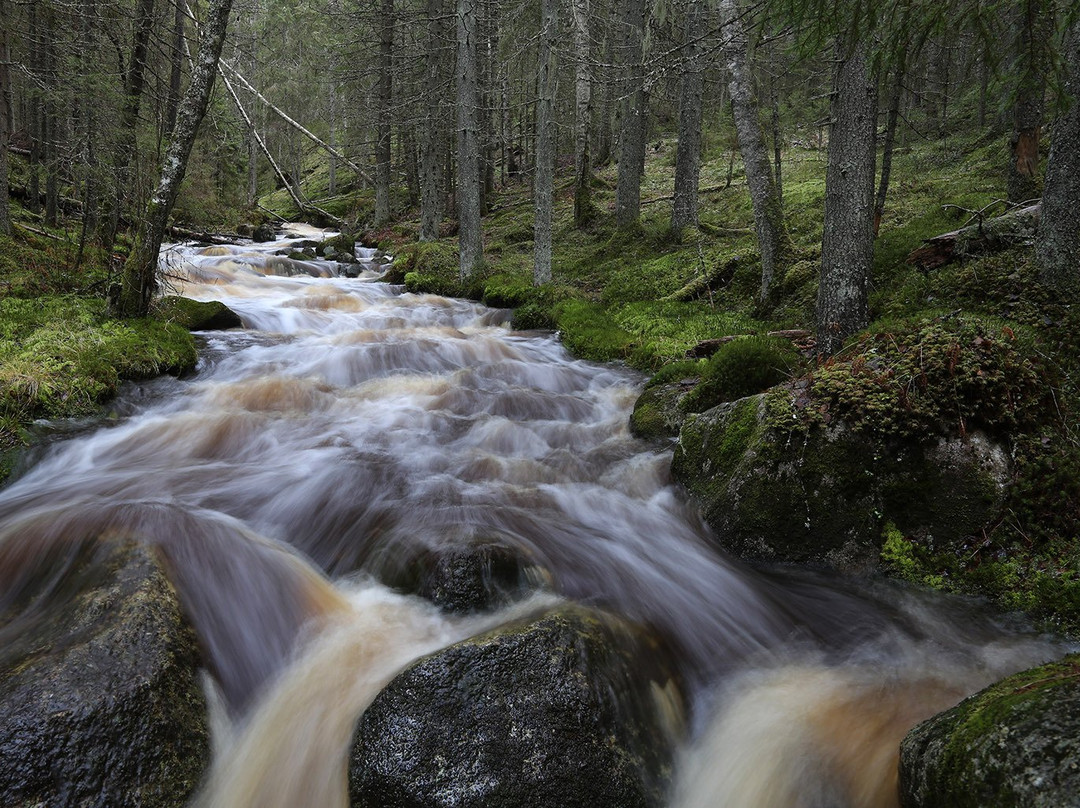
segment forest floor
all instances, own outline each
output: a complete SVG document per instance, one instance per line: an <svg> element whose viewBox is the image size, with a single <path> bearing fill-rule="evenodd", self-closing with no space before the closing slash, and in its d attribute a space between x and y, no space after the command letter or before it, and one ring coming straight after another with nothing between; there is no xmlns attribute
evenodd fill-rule
<svg viewBox="0 0 1080 808"><path fill-rule="evenodd" d="M841 413L871 433L916 441L980 429L1008 443L1015 476L1000 519L963 554L936 552L902 536L887 535L882 564L898 576L947 590L984 594L1075 631L1080 627L1080 347L1080 313L1060 305L1039 287L1030 248L1023 245L925 272L904 260L924 239L963 226L975 211L1002 211L1006 135L987 131L899 145L877 245L871 287L871 328L839 355L821 363L807 351L785 351L781 385L802 393L804 417L822 419ZM313 155L304 191L322 207L345 220L365 242L396 255L392 278L411 290L463 296L514 309L517 328L555 328L570 351L588 360L621 361L660 378L705 378L710 405L754 385L755 373L717 384L717 359L687 359L687 352L708 339L812 328L821 235L826 154L808 134L786 150L783 163L784 210L794 247L793 260L765 304L758 301L760 274L749 199L739 161L724 138L707 139L702 167L699 224L674 238L669 229L675 148L672 139L652 140L647 153L640 227L625 233L613 227L615 167L599 170L593 185L594 214L587 228L575 228L569 166L562 165L557 183L552 284L532 286L532 195L527 179L511 179L491 195L484 223L484 268L464 285L457 278L457 245L452 233L435 242L419 243L417 211L398 199L401 217L378 231L370 228L371 195L361 190L328 195L326 165ZM97 414L122 380L191 366L194 342L186 331L161 319L122 323L107 317L104 297L117 259L89 249L77 260L77 232L58 230L41 237L39 220L17 208L15 234L0 247L0 481L35 420ZM298 216L283 191L260 201L285 219Z"/></svg>

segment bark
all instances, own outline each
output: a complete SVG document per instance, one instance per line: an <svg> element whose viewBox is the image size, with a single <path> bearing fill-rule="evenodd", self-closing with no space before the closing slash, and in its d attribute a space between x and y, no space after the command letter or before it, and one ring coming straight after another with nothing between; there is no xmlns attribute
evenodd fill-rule
<svg viewBox="0 0 1080 808"><path fill-rule="evenodd" d="M482 35L480 40L483 56L478 97L481 101L479 116L481 147L481 212L484 216L488 213L491 198L494 194L495 158L498 147L498 139L496 135L498 118L493 100L495 85L496 67L499 44L499 3L490 2L481 7L487 12L482 15L481 29Z"/></svg>
<svg viewBox="0 0 1080 808"><path fill-rule="evenodd" d="M156 288L158 257L168 220L186 170L188 160L210 97L225 36L232 0L211 0L200 36L199 52L189 85L179 106L173 136L164 156L159 182L139 224L133 249L124 265L121 287L116 305L117 314L127 317L141 317L147 314L152 296Z"/></svg>
<svg viewBox="0 0 1080 808"><path fill-rule="evenodd" d="M817 350L820 355L831 355L840 349L847 338L869 325L868 286L873 254L873 227L876 117L876 89L869 75L864 45L856 45L852 52L840 54L837 64L836 82L831 104L831 126L828 149L822 253L816 316Z"/></svg>
<svg viewBox="0 0 1080 808"><path fill-rule="evenodd" d="M9 207L9 155L12 115L12 98L10 84L8 32L11 28L7 0L0 0L0 235L11 236L11 223Z"/></svg>
<svg viewBox="0 0 1080 808"><path fill-rule="evenodd" d="M556 79L555 50L558 33L557 0L541 0L541 31L539 45L539 92L537 104L537 140L534 187L534 262L533 277L534 285L540 285L551 281L553 184L556 133L554 115Z"/></svg>
<svg viewBox="0 0 1080 808"><path fill-rule="evenodd" d="M421 208L419 237L421 241L436 240L439 234L439 223L442 217L445 188L442 179L443 130L441 89L444 78L441 41L444 33L442 20L444 5L443 0L427 0L425 14L427 20L426 45L425 92L427 98L422 126L420 181Z"/></svg>
<svg viewBox="0 0 1080 808"><path fill-rule="evenodd" d="M679 238L684 227L698 222L698 191L700 168L702 129L702 100L704 84L701 37L705 21L705 4L703 0L691 0L685 21L684 70L681 79L678 131L671 227L673 234Z"/></svg>
<svg viewBox="0 0 1080 808"><path fill-rule="evenodd" d="M590 65L589 0L571 0L574 27L575 73L575 137L574 220L576 226L581 227L587 224L592 217L593 209L591 198L592 169L590 153L590 145L592 85Z"/></svg>
<svg viewBox="0 0 1080 808"><path fill-rule="evenodd" d="M625 78L619 88L621 99L620 132L615 214L617 226L621 229L631 228L640 221L640 188L644 159L646 112L645 108L643 50L646 7L644 0L626 0L622 5L623 14L621 19L622 37L619 63Z"/></svg>
<svg viewBox="0 0 1080 808"><path fill-rule="evenodd" d="M381 226L390 220L391 215L390 192L392 155L391 140L393 45L395 21L394 16L394 0L381 0L379 18L379 42L375 160L376 164L375 205L375 226Z"/></svg>
<svg viewBox="0 0 1080 808"><path fill-rule="evenodd" d="M728 82L735 127L751 199L762 266L760 294L762 300L766 299L773 284L781 279L791 244L784 224L782 202L777 191L770 163L770 156L760 122L758 104L754 92L753 76L749 59L749 46L747 34L736 0L721 0L720 7L724 22L727 41L724 52L729 78Z"/></svg>
<svg viewBox="0 0 1080 808"><path fill-rule="evenodd" d="M478 269L482 259L480 153L478 122L479 91L478 84L478 0L457 0L457 73L458 167L457 200L459 227L459 274L463 281Z"/></svg>
<svg viewBox="0 0 1080 808"><path fill-rule="evenodd" d="M1036 242L1036 257L1042 281L1063 299L1072 302L1080 301L1080 217L1076 216L1080 208L1080 18L1072 24L1064 55L1066 75L1063 89L1071 105L1056 118L1052 132L1052 145L1047 167L1045 188L1042 200L1042 215Z"/></svg>
<svg viewBox="0 0 1080 808"><path fill-rule="evenodd" d="M598 99L596 105L598 112L598 123L596 131L596 147L593 153L593 166L604 166L610 162L612 155L612 140L614 121L614 104L610 66L614 60L617 49L616 40L617 27L610 18L604 26L604 39L603 62L605 66L598 87Z"/></svg>
<svg viewBox="0 0 1080 808"><path fill-rule="evenodd" d="M1025 0L1020 7L1021 17L1018 28L1017 57L1013 70L1019 77L1013 109L1013 129L1010 141L1011 151L1007 181L1007 192L1009 200L1016 203L1039 198L1038 180L1039 136L1042 123L1045 86L1046 81L1039 40L1044 33L1046 12L1042 7L1043 0Z"/></svg>

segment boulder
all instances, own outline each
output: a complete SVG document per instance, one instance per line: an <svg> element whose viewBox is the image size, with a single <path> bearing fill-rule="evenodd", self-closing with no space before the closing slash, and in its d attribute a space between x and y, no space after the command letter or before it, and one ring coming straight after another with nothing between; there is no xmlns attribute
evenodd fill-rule
<svg viewBox="0 0 1080 808"><path fill-rule="evenodd" d="M466 613L491 609L505 605L525 591L526 571L524 562L513 549L496 543L478 543L429 551L415 561L418 575L417 593L450 613Z"/></svg>
<svg viewBox="0 0 1080 808"><path fill-rule="evenodd" d="M907 808L1062 808L1080 805L1080 654L1012 676L964 700L959 705L914 727L901 744L900 778L901 804Z"/></svg>
<svg viewBox="0 0 1080 808"><path fill-rule="evenodd" d="M161 808L185 804L200 781L210 755L206 704L198 677L200 659L194 634L183 618L177 598L154 557L140 546L85 542L61 562L44 564L18 581L6 580L7 590L0 599L0 785L0 804L10 806L50 805Z"/></svg>
<svg viewBox="0 0 1080 808"><path fill-rule="evenodd" d="M274 241L277 237L277 233L275 227L269 223L262 223L255 228L251 236L253 241L259 243Z"/></svg>
<svg viewBox="0 0 1080 808"><path fill-rule="evenodd" d="M242 327L243 323L239 315L219 301L209 301L203 302L177 296L166 296L155 302L155 315L160 319L175 323L191 331L220 330Z"/></svg>
<svg viewBox="0 0 1080 808"><path fill-rule="evenodd" d="M580 608L564 607L532 622L509 626L457 644L421 660L393 680L361 717L354 741L349 777L350 805L401 808L496 806L503 808L640 808L660 806L669 780L673 746L682 721L681 701L650 636L641 629Z"/></svg>
<svg viewBox="0 0 1080 808"><path fill-rule="evenodd" d="M700 503L704 516L725 548L746 559L820 563L844 570L862 572L877 566L883 542L883 526L892 523L899 531L939 550L961 546L967 537L980 534L1000 511L1011 476L1011 460L1004 448L977 431L962 437L932 439L923 443L877 440L851 429L841 420L802 432L790 432L770 422L767 393L729 402L685 419L673 459L673 473Z"/></svg>
<svg viewBox="0 0 1080 808"><path fill-rule="evenodd" d="M631 431L635 436L646 439L671 438L677 437L687 414L678 407L679 403L696 385L697 379L686 380L654 385L646 388L638 398L631 415L630 426Z"/></svg>

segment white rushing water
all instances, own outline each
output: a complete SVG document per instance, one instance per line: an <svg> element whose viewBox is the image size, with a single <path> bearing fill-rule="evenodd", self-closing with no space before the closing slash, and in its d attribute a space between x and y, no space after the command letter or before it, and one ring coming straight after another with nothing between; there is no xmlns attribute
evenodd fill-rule
<svg viewBox="0 0 1080 808"><path fill-rule="evenodd" d="M216 762L199 806L344 805L344 758L355 719L387 680L419 656L561 598L581 600L648 624L669 642L693 702L696 732L685 753L674 801L685 807L895 806L896 744L908 727L992 679L1056 653L1041 640L1007 634L962 605L915 597L885 584L848 585L806 572L752 572L724 557L669 476L670 451L632 438L627 419L642 379L629 369L575 361L551 334L512 332L506 313L375 282L376 269L356 279L337 277L335 264L274 256L292 242L171 250L167 270L181 295L224 302L243 317L244 330L207 333L198 371L190 377L132 388L121 422L56 445L28 473L0 494L0 547L50 548L75 535L134 535L159 547L207 654L217 703ZM553 591L494 614L456 618L386 587L425 552L479 541L503 543L543 572Z"/></svg>

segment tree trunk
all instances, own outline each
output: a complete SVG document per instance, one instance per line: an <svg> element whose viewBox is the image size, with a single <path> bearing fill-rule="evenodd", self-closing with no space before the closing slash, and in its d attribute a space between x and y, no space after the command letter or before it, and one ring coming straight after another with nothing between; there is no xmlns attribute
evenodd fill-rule
<svg viewBox="0 0 1080 808"><path fill-rule="evenodd" d="M873 255L873 227L876 117L876 88L869 75L864 45L859 44L849 53L840 53L837 64L836 83L831 103L831 126L828 149L822 253L816 316L817 350L820 355L831 355L840 349L847 338L869 325L868 285Z"/></svg>
<svg viewBox="0 0 1080 808"><path fill-rule="evenodd" d="M604 26L603 67L598 88L600 97L597 104L598 112L598 124L596 130L596 147L593 154L593 167L608 165L612 157L612 140L614 121L614 110L611 66L617 53L616 24L613 13Z"/></svg>
<svg viewBox="0 0 1080 808"><path fill-rule="evenodd" d="M394 29L394 0L381 0L379 16L380 27L378 69L376 141L375 153L376 171L375 196L375 225L380 226L388 222L391 216L390 191L392 154L391 139L393 51Z"/></svg>
<svg viewBox="0 0 1080 808"><path fill-rule="evenodd" d="M185 40L185 16L186 0L175 0L174 11L172 50L170 56L170 68L169 89L166 107L164 127L164 134L166 138L170 138L174 129L181 95L182 71L182 57L187 50Z"/></svg>
<svg viewBox="0 0 1080 808"><path fill-rule="evenodd" d="M475 272L482 261L480 154L479 134L477 121L479 101L478 86L478 0L457 0L457 73L458 167L457 200L459 227L459 275L463 281Z"/></svg>
<svg viewBox="0 0 1080 808"><path fill-rule="evenodd" d="M619 62L626 80L618 86L621 99L620 134L615 214L617 226L622 229L634 227L640 219L640 188L644 158L646 113L645 109L643 51L646 6L644 0L626 0L622 5L622 37Z"/></svg>
<svg viewBox="0 0 1080 808"><path fill-rule="evenodd" d="M124 265L121 290L116 305L117 313L126 317L146 316L156 285L158 256L168 220L186 170L188 160L210 97L225 36L232 0L211 0L200 35L199 52L189 85L179 106L173 135L163 160L160 179L139 224L133 249Z"/></svg>
<svg viewBox="0 0 1080 808"><path fill-rule="evenodd" d="M11 236L11 223L9 207L9 153L12 122L12 99L10 83L8 32L11 28L7 0L0 0L0 235Z"/></svg>
<svg viewBox="0 0 1080 808"><path fill-rule="evenodd" d="M477 97L481 100L480 118L481 160L480 164L481 178L481 215L487 215L495 187L495 159L498 146L496 105L493 101L500 32L499 4L492 2L484 5L485 11L481 25L482 37L480 41L484 56L480 75L480 86Z"/></svg>
<svg viewBox="0 0 1080 808"><path fill-rule="evenodd" d="M440 90L443 80L441 41L444 33L442 18L445 9L442 0L427 0L425 14L427 22L426 43L425 91L426 99L421 142L420 194L421 198L420 241L437 240L445 195L442 179L443 134L442 117L443 107Z"/></svg>
<svg viewBox="0 0 1080 808"><path fill-rule="evenodd" d="M111 199L107 199L108 208L105 212L102 245L105 250L111 250L118 230L125 200L131 192L132 184L130 167L136 148L140 106L148 55L148 47L154 21L154 0L137 0L135 12L135 29L131 55L124 83L124 98L114 166L114 193Z"/></svg>
<svg viewBox="0 0 1080 808"><path fill-rule="evenodd" d="M590 63L589 0L571 0L574 27L575 71L575 137L574 218L575 226L582 227L588 223L594 213L591 198L592 168L590 155L591 107L592 88Z"/></svg>
<svg viewBox="0 0 1080 808"><path fill-rule="evenodd" d="M783 219L783 206L776 189L767 145L760 122L758 104L754 92L753 76L749 60L748 39L736 0L722 0L720 6L727 38L724 54L729 77L728 83L736 132L752 203L756 233L761 254L762 274L760 293L762 301L766 299L774 282L781 280L790 245Z"/></svg>
<svg viewBox="0 0 1080 808"><path fill-rule="evenodd" d="M1080 302L1080 224L1076 215L1080 207L1080 18L1072 24L1065 47L1064 59L1066 74L1063 90L1071 103L1068 109L1059 114L1053 126L1052 143L1047 169L1040 224L1036 240L1036 257L1042 281L1063 299L1072 302Z"/></svg>
<svg viewBox="0 0 1080 808"><path fill-rule="evenodd" d="M539 72L537 112L537 141L534 186L535 215L534 220L534 262L533 277L534 285L540 285L551 281L553 184L556 133L554 115L556 79L555 50L558 33L557 6L558 0L541 0L541 30L539 44Z"/></svg>
<svg viewBox="0 0 1080 808"><path fill-rule="evenodd" d="M882 164L879 182L875 200L873 227L874 237L878 235L887 197L891 173L891 166L893 154L905 73L904 63L902 59L895 69L894 80L889 106L886 128L882 152Z"/></svg>
<svg viewBox="0 0 1080 808"><path fill-rule="evenodd" d="M1039 135L1042 123L1045 86L1046 82L1039 40L1044 34L1046 10L1042 7L1043 0L1026 0L1021 5L1020 12L1022 16L1018 28L1017 56L1013 71L1019 76L1013 110L1013 130L1010 140L1011 151L1007 181L1007 194L1010 202L1018 203L1040 197L1038 185Z"/></svg>
<svg viewBox="0 0 1080 808"><path fill-rule="evenodd" d="M671 227L673 233L677 239L685 226L698 223L698 200L702 131L702 100L704 84L701 37L705 28L706 10L704 0L690 0L685 23L684 65L681 83L678 131Z"/></svg>

